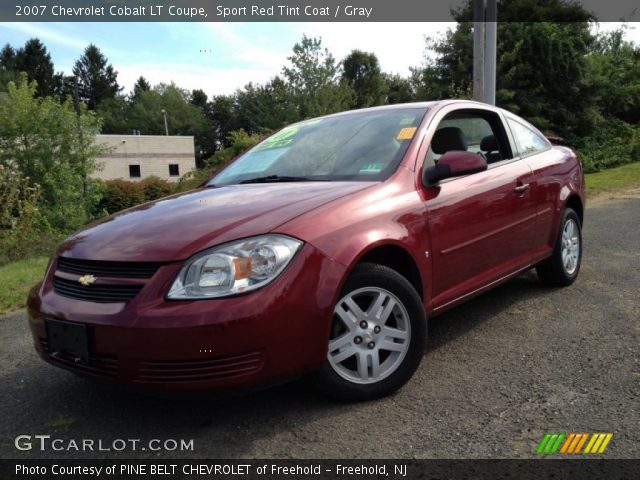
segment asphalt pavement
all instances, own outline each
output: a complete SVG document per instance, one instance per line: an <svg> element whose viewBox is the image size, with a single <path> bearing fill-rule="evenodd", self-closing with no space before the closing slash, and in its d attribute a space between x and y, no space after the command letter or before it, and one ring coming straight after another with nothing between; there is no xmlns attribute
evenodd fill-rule
<svg viewBox="0 0 640 480"><path fill-rule="evenodd" d="M543 287L531 271L466 304L431 320L427 354L411 382L393 397L367 403L343 404L324 399L304 380L244 396L223 399L207 396L165 395L104 386L46 364L35 355L23 310L0 319L0 458L138 458L167 456L176 458L533 458L536 448L545 432L614 432L614 436L605 453L608 458L640 458L640 194L594 204L587 209L584 233L584 256L581 274L575 285L561 290ZM193 451L164 453L143 450L119 452L18 451L13 442L18 435L44 435L64 440L102 439L107 446L115 439L141 439L143 446L149 439L193 439Z"/></svg>

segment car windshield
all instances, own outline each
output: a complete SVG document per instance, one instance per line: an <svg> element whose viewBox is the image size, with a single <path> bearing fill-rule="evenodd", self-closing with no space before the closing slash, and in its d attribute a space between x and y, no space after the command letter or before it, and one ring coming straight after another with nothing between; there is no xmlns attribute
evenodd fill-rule
<svg viewBox="0 0 640 480"><path fill-rule="evenodd" d="M249 150L210 181L207 186L217 186L241 183L308 181L382 181L392 174L404 155L427 109L423 108L406 108L353 112L342 115L319 118L302 122L286 127Z"/></svg>

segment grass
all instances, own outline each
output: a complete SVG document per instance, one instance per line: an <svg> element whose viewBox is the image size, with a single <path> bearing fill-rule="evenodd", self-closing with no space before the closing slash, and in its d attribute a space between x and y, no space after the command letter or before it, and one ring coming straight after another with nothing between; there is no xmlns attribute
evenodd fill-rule
<svg viewBox="0 0 640 480"><path fill-rule="evenodd" d="M596 195L602 193L608 193L622 190L640 185L640 162L636 162L618 167L604 170L600 172L587 174L585 176L588 195Z"/></svg>
<svg viewBox="0 0 640 480"><path fill-rule="evenodd" d="M49 258L45 257L33 257L10 263L0 267L0 314L6 313L16 310L25 306L27 296L29 289L39 281L44 275Z"/></svg>

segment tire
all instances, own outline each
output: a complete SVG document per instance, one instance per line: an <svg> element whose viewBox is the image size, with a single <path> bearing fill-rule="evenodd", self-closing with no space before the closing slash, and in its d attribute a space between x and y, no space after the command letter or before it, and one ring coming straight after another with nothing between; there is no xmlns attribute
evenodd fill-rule
<svg viewBox="0 0 640 480"><path fill-rule="evenodd" d="M346 282L335 307L326 361L316 375L317 385L324 394L342 401L365 401L389 395L407 383L419 365L425 350L427 330L426 316L420 296L406 278L388 267L370 263L362 263L356 267Z"/></svg>
<svg viewBox="0 0 640 480"><path fill-rule="evenodd" d="M539 277L544 284L551 286L568 286L572 284L579 274L582 256L582 245L581 226L579 218L574 210L570 208L566 208L563 214L554 250L551 256L536 266L536 270Z"/></svg>

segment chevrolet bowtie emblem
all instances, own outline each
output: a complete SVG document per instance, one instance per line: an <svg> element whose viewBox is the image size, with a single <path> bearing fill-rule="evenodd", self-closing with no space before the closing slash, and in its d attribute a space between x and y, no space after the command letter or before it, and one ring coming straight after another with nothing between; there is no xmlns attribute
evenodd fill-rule
<svg viewBox="0 0 640 480"><path fill-rule="evenodd" d="M88 274L82 276L78 278L78 282L84 286L89 286L95 283L97 279L95 276Z"/></svg>

